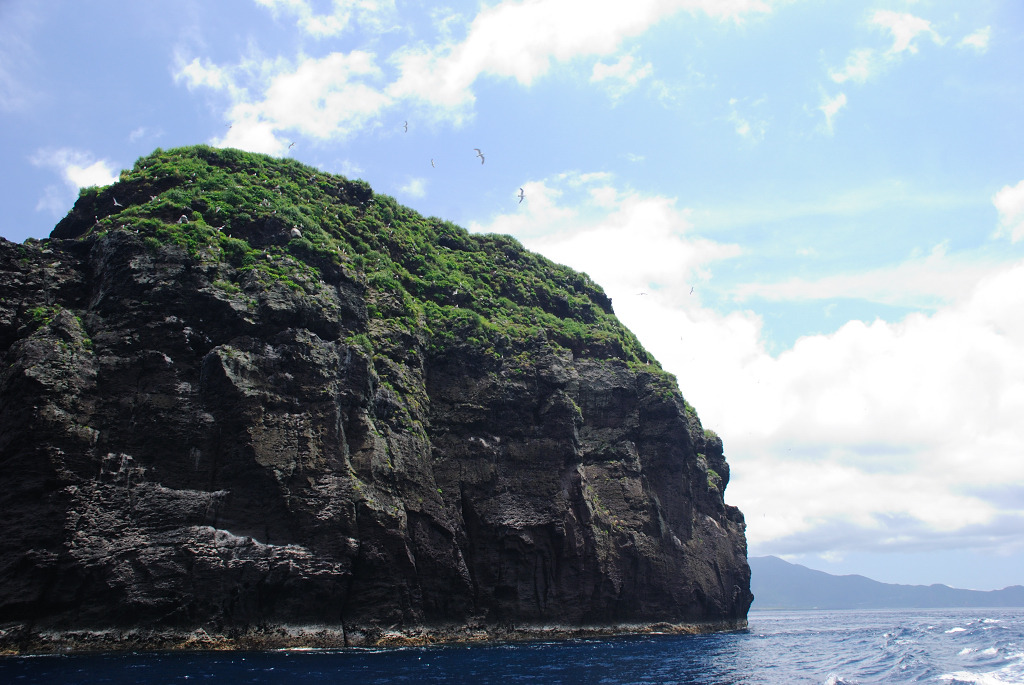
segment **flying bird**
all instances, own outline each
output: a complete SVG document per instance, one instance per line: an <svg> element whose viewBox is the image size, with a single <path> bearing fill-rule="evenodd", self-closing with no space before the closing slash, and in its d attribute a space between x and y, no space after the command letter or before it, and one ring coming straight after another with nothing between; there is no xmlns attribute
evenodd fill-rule
<svg viewBox="0 0 1024 685"><path fill-rule="evenodd" d="M113 204L116 206L121 207L124 206L115 199L117 198L111 198L113 199Z"/></svg>
<svg viewBox="0 0 1024 685"><path fill-rule="evenodd" d="M484 164L485 159L483 154L482 152L479 148L474 148L474 150L478 153L475 155L481 159L481 164Z"/></svg>
<svg viewBox="0 0 1024 685"><path fill-rule="evenodd" d="M522 186L519 190L519 202L520 204L523 200L525 196Z"/></svg>
<svg viewBox="0 0 1024 685"><path fill-rule="evenodd" d="M430 161L432 168L433 168L437 167L436 166L432 157Z"/></svg>
<svg viewBox="0 0 1024 685"><path fill-rule="evenodd" d="M407 132L408 130L408 123L406 120L404 123L404 132Z"/></svg>
<svg viewBox="0 0 1024 685"><path fill-rule="evenodd" d="M289 146L288 145L288 149L290 149L295 146L296 143L295 142L291 142Z"/></svg>

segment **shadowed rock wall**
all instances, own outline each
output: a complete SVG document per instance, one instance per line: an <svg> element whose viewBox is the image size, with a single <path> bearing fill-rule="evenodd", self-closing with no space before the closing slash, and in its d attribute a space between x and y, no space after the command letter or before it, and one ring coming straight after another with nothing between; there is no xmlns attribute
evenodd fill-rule
<svg viewBox="0 0 1024 685"><path fill-rule="evenodd" d="M353 269L328 269L296 287L177 246L148 243L130 228L92 233L68 220L50 241L0 245L0 627L8 642L44 631L99 629L206 630L209 634L288 625L328 625L354 644L396 627L605 626L670 623L741 624L751 600L742 514L722 501L729 474L720 440L701 425L665 374L625 361L575 351L539 335L503 340L499 350L450 342L438 347L424 328L397 329L379 315L383 295ZM263 233L235 234L256 244Z"/></svg>

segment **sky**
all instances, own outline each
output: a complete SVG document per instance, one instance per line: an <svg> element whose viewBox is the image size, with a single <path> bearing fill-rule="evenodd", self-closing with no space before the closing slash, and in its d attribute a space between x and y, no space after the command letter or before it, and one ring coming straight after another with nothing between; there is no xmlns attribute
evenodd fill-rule
<svg viewBox="0 0 1024 685"><path fill-rule="evenodd" d="M1024 5L1018 0L502 0L435 3L398 0L92 0L0 0L0 235L12 241L46 237L84 186L107 184L153 149L205 143L295 158L331 173L361 179L424 215L448 219L472 231L512 234L530 249L589 274L610 294L617 314L678 382L705 425L722 436L732 475L725 499L743 509L751 556L771 554L834 574L858 573L886 582L994 589L1024 582L1024 29Z"/></svg>

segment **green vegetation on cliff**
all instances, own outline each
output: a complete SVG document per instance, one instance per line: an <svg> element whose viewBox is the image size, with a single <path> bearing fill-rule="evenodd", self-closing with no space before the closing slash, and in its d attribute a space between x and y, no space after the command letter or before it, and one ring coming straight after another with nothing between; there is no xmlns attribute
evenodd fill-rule
<svg viewBox="0 0 1024 685"><path fill-rule="evenodd" d="M665 377L667 390L676 385L613 314L609 297L586 275L527 251L511 236L474 235L448 221L422 216L385 195L374 194L367 184L326 173L292 160L203 145L156 152L141 159L111 187L83 189L73 211L54 229L54 238L74 238L114 231L135 232L153 252L173 246L187 251L198 262L213 261L232 266L233 280L221 278L214 284L228 296L251 299L253 285L278 283L313 296L324 281L342 277L365 285L371 337L362 341L365 347L380 352L405 335L425 336L426 349L441 353L454 347L485 355L504 355L510 342L543 338L582 357L615 358Z"/></svg>
<svg viewBox="0 0 1024 685"><path fill-rule="evenodd" d="M629 627L658 624L741 627L750 599L742 514L722 498L730 477L721 439L704 428L676 385L613 315L609 298L587 277L529 252L509 237L470 234L446 221L424 217L355 182L290 161L201 146L150 154L108 188L87 188L47 241L0 243L0 451L3 456L0 558L20 560L0 568L0 648L72 630L144 627L219 635L277 633L280 626L324 626L333 631L323 644L377 644L393 631L429 629L427 638L510 626Z"/></svg>

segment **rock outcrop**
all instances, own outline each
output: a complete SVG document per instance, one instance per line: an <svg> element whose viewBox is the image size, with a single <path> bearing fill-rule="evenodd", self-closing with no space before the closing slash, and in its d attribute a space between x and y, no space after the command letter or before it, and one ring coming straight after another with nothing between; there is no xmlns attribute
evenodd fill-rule
<svg viewBox="0 0 1024 685"><path fill-rule="evenodd" d="M0 648L39 649L106 631L115 644L156 645L169 636L224 638L260 635L301 642L315 634L333 644L373 643L404 635L429 639L547 629L627 629L658 624L725 629L743 625L751 599L742 514L722 500L729 474L720 439L702 426L675 383L613 316L609 299L585 276L531 254L507 236L474 236L446 222L422 217L365 186L285 160L199 146L150 155L108 188L86 190L47 241L0 242Z"/></svg>

